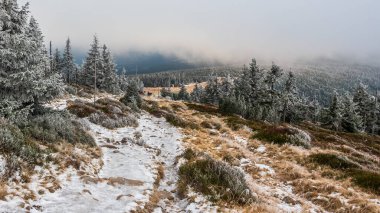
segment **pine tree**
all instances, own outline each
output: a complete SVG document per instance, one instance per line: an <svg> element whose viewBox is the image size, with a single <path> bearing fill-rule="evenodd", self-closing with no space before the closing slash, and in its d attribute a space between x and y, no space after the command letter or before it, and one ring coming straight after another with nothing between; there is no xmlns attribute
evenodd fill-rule
<svg viewBox="0 0 380 213"><path fill-rule="evenodd" d="M112 57L111 53L105 44L103 47L102 56L103 66L104 72L103 70L104 76L104 83L102 86L102 88L108 92L113 93L117 93L119 90L118 82L117 81L115 64Z"/></svg>
<svg viewBox="0 0 380 213"><path fill-rule="evenodd" d="M249 70L249 81L250 89L249 98L249 102L251 105L252 106L258 106L261 100L260 98L262 98L260 96L262 92L262 81L261 83L262 77L262 73L255 59L252 59Z"/></svg>
<svg viewBox="0 0 380 213"><path fill-rule="evenodd" d="M220 86L220 93L221 98L228 97L232 95L233 95L234 91L234 87L233 80L230 76L229 73L226 78L224 78Z"/></svg>
<svg viewBox="0 0 380 213"><path fill-rule="evenodd" d="M295 106L297 102L297 93L294 81L294 74L291 72L289 72L287 80L286 80L284 89L282 95L282 101L281 99L282 105L282 121L285 122L290 122L294 121L295 114L298 114L295 110Z"/></svg>
<svg viewBox="0 0 380 213"><path fill-rule="evenodd" d="M74 74L76 70L76 65L75 67L74 59L71 48L71 43L69 37L66 42L66 44L63 55L62 62L62 66L61 71L66 83L70 84L74 78Z"/></svg>
<svg viewBox="0 0 380 213"><path fill-rule="evenodd" d="M32 109L36 109L42 101L49 100L62 91L62 86L59 76L55 75L49 75L49 61L46 50L43 44L43 37L41 32L35 19L31 18L28 24L28 3L20 9L19 8L16 0L4 0L0 2L0 24L1 28L0 37L0 116L8 118L14 121L23 121Z"/></svg>
<svg viewBox="0 0 380 213"><path fill-rule="evenodd" d="M217 105L219 101L221 92L220 93L220 88L219 84L218 79L217 77L212 77L208 80L207 85L205 88L205 100L201 102L203 102Z"/></svg>
<svg viewBox="0 0 380 213"><path fill-rule="evenodd" d="M204 94L204 90L202 86L203 85L201 85L197 83L196 83L194 88L190 95L190 99L194 102L200 103L203 98Z"/></svg>
<svg viewBox="0 0 380 213"><path fill-rule="evenodd" d="M342 123L342 128L349 132L357 132L361 131L362 125L362 120L359 114L358 113L358 109L357 105L353 100L352 96L348 93L347 92L343 98Z"/></svg>
<svg viewBox="0 0 380 213"><path fill-rule="evenodd" d="M178 94L178 98L179 100L183 100L188 101L189 99L189 93L188 93L186 88L184 84L181 84L181 86L180 90Z"/></svg>
<svg viewBox="0 0 380 213"><path fill-rule="evenodd" d="M120 99L121 102L128 106L137 111L141 108L142 104L142 99L140 96L140 84L137 80L133 80L131 81L130 81L127 87L127 89L124 96Z"/></svg>
<svg viewBox="0 0 380 213"><path fill-rule="evenodd" d="M61 74L62 73L63 57L62 59L61 54L58 48L55 51L54 55L53 55L51 71L53 73L59 73Z"/></svg>
<svg viewBox="0 0 380 213"><path fill-rule="evenodd" d="M88 55L83 66L83 75L84 81L83 83L88 86L95 86L95 80L96 82L96 88L100 88L104 82L103 65L100 52L99 49L99 42L97 36L94 36L93 42L90 49L88 53Z"/></svg>
<svg viewBox="0 0 380 213"><path fill-rule="evenodd" d="M162 87L160 91L160 93L161 97L165 97L163 98L168 97L172 97L172 93L170 87Z"/></svg>
<svg viewBox="0 0 380 213"><path fill-rule="evenodd" d="M127 70L123 67L122 71L121 71L119 76L117 76L118 86L121 91L125 92L127 90L128 82L127 74Z"/></svg>
<svg viewBox="0 0 380 213"><path fill-rule="evenodd" d="M331 128L335 130L339 130L341 129L342 113L342 105L337 92L335 91L334 91L331 102L328 112L327 125Z"/></svg>
<svg viewBox="0 0 380 213"><path fill-rule="evenodd" d="M376 128L376 98L367 93L367 86L363 84L359 84L355 91L353 101L357 104L358 108L357 110L363 121L363 124L366 131L373 134Z"/></svg>

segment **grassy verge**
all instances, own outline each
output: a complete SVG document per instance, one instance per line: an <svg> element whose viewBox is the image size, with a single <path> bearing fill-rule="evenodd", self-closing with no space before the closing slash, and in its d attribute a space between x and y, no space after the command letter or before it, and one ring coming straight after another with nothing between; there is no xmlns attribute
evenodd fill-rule
<svg viewBox="0 0 380 213"><path fill-rule="evenodd" d="M4 178L9 178L17 171L23 169L33 169L35 165L42 165L47 162L54 159L53 155L50 155L58 151L54 147L59 143L82 144L92 147L95 146L94 139L66 112L45 109L39 114L29 116L27 121L15 125L4 119L0 119L0 152L6 159L6 169Z"/></svg>
<svg viewBox="0 0 380 213"><path fill-rule="evenodd" d="M91 122L98 124L109 129L113 129L128 126L138 126L137 120L130 108L126 106L120 102L109 99L100 99L95 102L95 104L91 103L84 102L77 100L68 104L68 109L71 113L76 115L81 118L88 117Z"/></svg>
<svg viewBox="0 0 380 213"><path fill-rule="evenodd" d="M313 154L309 156L309 160L315 164L327 166L333 169L339 170L343 172L345 176L351 178L354 183L359 186L363 188L372 192L380 195L380 174L376 172L362 169L360 165L356 163L345 157L333 154L323 153L316 153L318 154Z"/></svg>
<svg viewBox="0 0 380 213"><path fill-rule="evenodd" d="M222 161L218 161L206 156L198 158L196 154L192 151L187 150L184 154L188 162L181 166L179 170L179 174L180 178L178 182L179 195L185 195L189 185L195 189L195 190L206 195L213 202L223 201L241 205L245 205L253 202L254 200L245 180L244 174L239 170Z"/></svg>

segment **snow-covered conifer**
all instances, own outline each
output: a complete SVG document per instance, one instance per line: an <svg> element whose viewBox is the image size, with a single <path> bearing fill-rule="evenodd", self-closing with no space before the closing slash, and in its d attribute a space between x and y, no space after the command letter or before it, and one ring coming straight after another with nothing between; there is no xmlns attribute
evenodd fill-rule
<svg viewBox="0 0 380 213"><path fill-rule="evenodd" d="M350 132L357 132L361 131L362 127L362 120L359 114L358 113L358 109L357 104L353 101L353 97L348 93L346 93L343 98L342 121L342 128L347 131Z"/></svg>
<svg viewBox="0 0 380 213"><path fill-rule="evenodd" d="M95 35L90 49L88 53L88 55L83 66L83 75L84 81L83 83L88 86L94 86L96 79L96 85L99 89L104 82L104 80L103 65L101 55L99 49L99 42L97 36Z"/></svg>
<svg viewBox="0 0 380 213"><path fill-rule="evenodd" d="M112 57L111 53L105 44L103 47L102 55L103 65L104 72L103 70L104 76L104 83L102 86L102 88L108 92L115 93L117 93L119 90L116 73L116 67Z"/></svg>
<svg viewBox="0 0 380 213"><path fill-rule="evenodd" d="M178 94L178 98L179 100L183 100L187 101L191 98L189 98L189 93L188 93L186 88L184 84L181 84L181 86L180 90Z"/></svg>
<svg viewBox="0 0 380 213"><path fill-rule="evenodd" d="M12 120L23 120L30 110L37 107L41 102L52 98L62 90L62 85L59 76L55 75L50 75L49 59L45 48L43 44L43 37L41 32L35 19L31 18L28 24L28 4L19 9L18 5L16 0L4 0L0 2L0 27L1 25L0 37L0 116L6 117Z"/></svg>
<svg viewBox="0 0 380 213"><path fill-rule="evenodd" d="M71 42L69 38L66 41L66 45L64 51L62 61L62 66L61 71L64 79L66 83L72 83L76 70L76 66L74 62L74 58L72 53Z"/></svg>

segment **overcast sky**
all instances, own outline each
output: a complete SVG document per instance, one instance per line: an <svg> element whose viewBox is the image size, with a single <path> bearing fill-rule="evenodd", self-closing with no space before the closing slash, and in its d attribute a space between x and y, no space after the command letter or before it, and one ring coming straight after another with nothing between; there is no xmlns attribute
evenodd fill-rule
<svg viewBox="0 0 380 213"><path fill-rule="evenodd" d="M303 58L325 56L345 56L363 59L380 59L380 0L190 0L57 0L29 0L31 12L39 22L47 40L51 40L60 47L69 35L74 47L87 50L94 34L98 35L101 42L108 44L115 54L119 54L132 50L157 51L177 54L190 60L198 58L206 58L237 62L246 61L252 56L270 60L282 61Z"/></svg>

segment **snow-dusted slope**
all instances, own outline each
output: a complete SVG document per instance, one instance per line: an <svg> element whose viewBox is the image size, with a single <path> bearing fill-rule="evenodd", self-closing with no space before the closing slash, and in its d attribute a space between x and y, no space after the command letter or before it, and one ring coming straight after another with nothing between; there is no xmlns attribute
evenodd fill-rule
<svg viewBox="0 0 380 213"><path fill-rule="evenodd" d="M153 191L153 186L157 173L157 168L163 158L166 168L170 167L174 162L175 157L180 153L180 141L181 135L176 129L171 127L163 120L154 118L144 114L139 120L140 124L138 128L122 128L114 130L109 130L85 120L83 122L88 125L92 134L95 138L97 143L102 149L104 164L98 175L86 176L80 176L75 170L70 170L61 176L62 188L54 193L47 194L37 201L32 204L44 212L127 212L138 207L144 207ZM143 146L130 142L122 143L123 138L132 137L136 131L140 131L147 146ZM176 171L168 169L166 169L168 178L175 177ZM157 157L157 151L159 148L163 157Z"/></svg>

